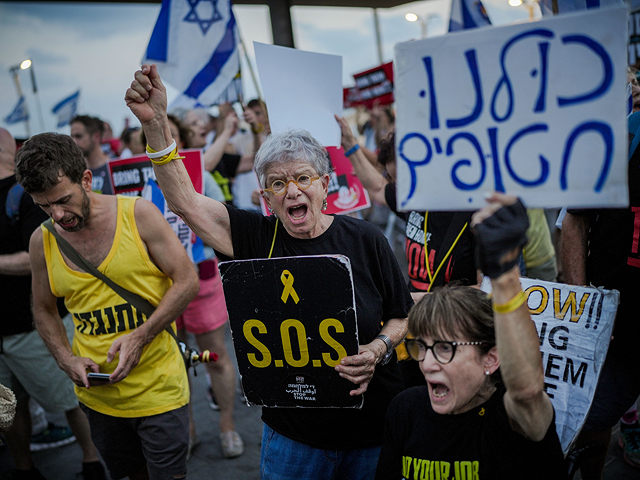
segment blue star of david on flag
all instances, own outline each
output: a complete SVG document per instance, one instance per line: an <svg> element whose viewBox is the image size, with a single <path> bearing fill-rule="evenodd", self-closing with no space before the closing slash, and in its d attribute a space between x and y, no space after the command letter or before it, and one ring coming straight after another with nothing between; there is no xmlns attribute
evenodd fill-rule
<svg viewBox="0 0 640 480"><path fill-rule="evenodd" d="M187 0L191 7L188 13L182 21L193 23L198 23L204 36L213 23L222 20L222 16L217 8L217 0ZM200 18L199 13L203 14L207 13L204 6L198 9L198 4L204 4L206 3L211 4L210 18Z"/></svg>
<svg viewBox="0 0 640 480"><path fill-rule="evenodd" d="M239 36L235 19L233 13L231 0L163 0L160 12L151 36L143 62L156 64L163 80L182 93L173 101L170 108L180 107L191 108L198 104L209 106L215 104L233 82L240 69L240 63L238 51Z"/></svg>

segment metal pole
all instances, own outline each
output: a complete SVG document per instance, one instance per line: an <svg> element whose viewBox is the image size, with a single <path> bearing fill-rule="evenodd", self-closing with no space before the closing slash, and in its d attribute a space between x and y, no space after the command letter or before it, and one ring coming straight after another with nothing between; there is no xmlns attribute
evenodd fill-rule
<svg viewBox="0 0 640 480"><path fill-rule="evenodd" d="M13 74L14 81L18 95L19 99L23 97L19 76L19 66L10 68L10 70ZM26 130L27 138L31 136L28 118L24 121ZM26 105L26 101L25 103L25 108L28 112Z"/></svg>
<svg viewBox="0 0 640 480"><path fill-rule="evenodd" d="M380 26L378 17L377 8L373 8L374 20L374 24L376 39L377 48L379 64L383 64L383 56L381 38Z"/></svg>
<svg viewBox="0 0 640 480"><path fill-rule="evenodd" d="M248 65L251 77L259 99L261 101L263 101L255 74L251 63L249 58L241 35L239 29L238 31L239 37L242 50Z"/></svg>
<svg viewBox="0 0 640 480"><path fill-rule="evenodd" d="M42 109L36 84L33 62L30 67L31 80L32 82L34 96L38 107L38 111L41 129L41 133L45 131Z"/></svg>

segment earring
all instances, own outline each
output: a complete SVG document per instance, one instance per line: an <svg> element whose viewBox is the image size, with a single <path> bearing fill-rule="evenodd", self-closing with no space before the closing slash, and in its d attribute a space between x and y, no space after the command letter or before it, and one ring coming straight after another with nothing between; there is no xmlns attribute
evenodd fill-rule
<svg viewBox="0 0 640 480"><path fill-rule="evenodd" d="M488 371L485 371L485 375L488 376L491 374L490 371L486 370Z"/></svg>
<svg viewBox="0 0 640 480"><path fill-rule="evenodd" d="M328 199L324 198L322 206L322 210L325 211L328 207L327 200Z"/></svg>

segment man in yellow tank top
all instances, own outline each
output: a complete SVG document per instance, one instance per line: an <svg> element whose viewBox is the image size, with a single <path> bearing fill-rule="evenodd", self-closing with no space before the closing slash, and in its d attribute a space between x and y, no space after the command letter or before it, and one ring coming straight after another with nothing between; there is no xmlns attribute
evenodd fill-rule
<svg viewBox="0 0 640 480"><path fill-rule="evenodd" d="M121 286L145 298L157 308L149 319L93 275L85 272L62 254L53 235L43 227L35 231L30 242L30 257L33 273L33 309L36 326L59 366L75 383L76 393L90 422L92 437L113 478L150 479L185 478L188 441L188 407L189 392L186 371L175 341L165 330L195 297L199 287L197 275L180 242L158 209L150 202L132 197L102 195L91 192L92 176L79 149L69 136L45 132L25 142L17 157L16 170L18 180L33 199L54 221L57 232L94 266ZM74 316L75 336L71 347L56 308L56 297L64 297L66 307ZM110 374L106 384L90 385L88 371Z"/></svg>

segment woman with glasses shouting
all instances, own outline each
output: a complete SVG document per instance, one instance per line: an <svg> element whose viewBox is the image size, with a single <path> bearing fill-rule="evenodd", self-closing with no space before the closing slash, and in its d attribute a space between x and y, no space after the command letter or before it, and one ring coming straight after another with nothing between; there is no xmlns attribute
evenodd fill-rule
<svg viewBox="0 0 640 480"><path fill-rule="evenodd" d="M399 267L386 239L377 227L356 219L324 213L330 178L330 166L326 150L304 130L269 135L255 156L255 169L261 185L261 193L274 215L266 217L258 213L239 210L196 193L182 163L175 158L175 148L166 117L166 93L155 66L144 65L137 73L126 95L127 104L140 121L144 129L158 182L172 210L181 216L197 235L223 257L237 259L272 258L327 254L341 254L349 257L352 266L359 344L359 354L346 356L334 367L342 377L354 383L350 395L365 395L363 409L293 408L264 407L261 415L264 423L261 462L262 480L277 479L370 479L374 478L382 437L382 425L388 404L403 387L393 348L404 339L407 329L407 316L412 300Z"/></svg>
<svg viewBox="0 0 640 480"><path fill-rule="evenodd" d="M428 385L407 389L396 397L388 409L383 442L376 478L381 480L406 478L471 480L498 479L567 479L562 451L555 427L553 406L544 390L543 370L537 333L527 307L526 297L520 286L517 258L525 239L528 222L525 208L517 198L495 193L489 200L489 206L474 214L472 223L476 236L478 260L484 274L491 278L492 297L473 287L445 286L424 297L414 306L409 315L409 332L414 338L405 340L407 351L418 363Z"/></svg>

